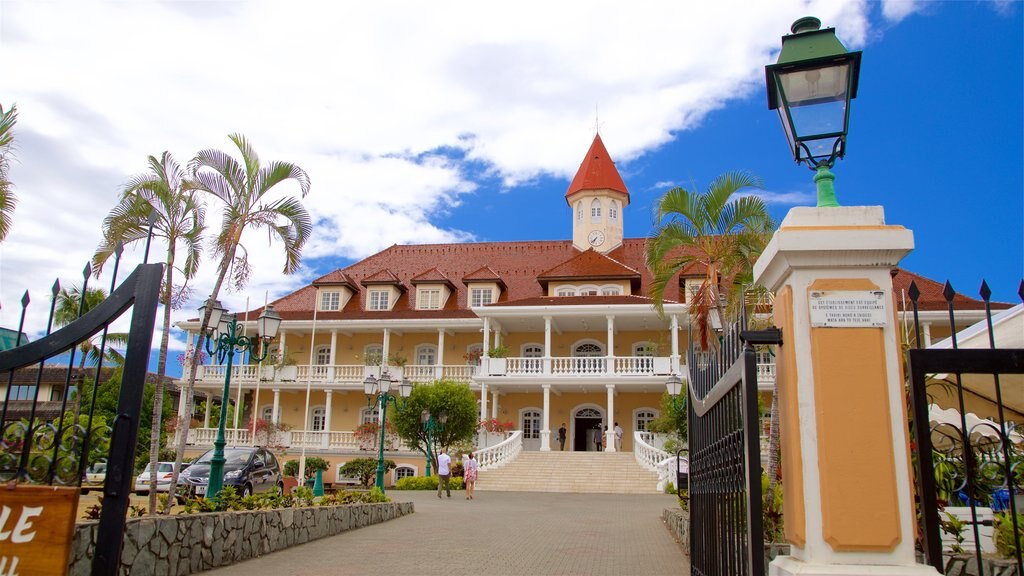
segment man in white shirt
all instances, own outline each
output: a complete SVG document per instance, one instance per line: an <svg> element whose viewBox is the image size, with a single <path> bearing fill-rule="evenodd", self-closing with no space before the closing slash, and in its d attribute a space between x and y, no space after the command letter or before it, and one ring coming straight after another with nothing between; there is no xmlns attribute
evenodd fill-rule
<svg viewBox="0 0 1024 576"><path fill-rule="evenodd" d="M447 454L445 450L441 449L438 456L437 470L439 478L437 495L439 499L441 498L442 486L443 486L447 493L447 497L451 498L450 485L450 469L451 459Z"/></svg>
<svg viewBox="0 0 1024 576"><path fill-rule="evenodd" d="M624 432L617 421L614 424L615 444L616 450L621 451L622 447L622 437Z"/></svg>

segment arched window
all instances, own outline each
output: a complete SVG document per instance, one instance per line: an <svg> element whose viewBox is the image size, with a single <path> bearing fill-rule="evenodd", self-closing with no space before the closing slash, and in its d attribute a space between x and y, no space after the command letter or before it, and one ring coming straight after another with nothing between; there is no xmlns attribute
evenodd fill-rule
<svg viewBox="0 0 1024 576"><path fill-rule="evenodd" d="M316 365L323 366L328 365L330 361L330 354L331 350L329 345L324 345L316 348L315 356L314 360Z"/></svg>
<svg viewBox="0 0 1024 576"><path fill-rule="evenodd" d="M603 418L601 412L593 408L582 408L576 412L575 417L578 418Z"/></svg>
<svg viewBox="0 0 1024 576"><path fill-rule="evenodd" d="M601 294L607 296L613 296L621 295L622 292L621 287L617 286L608 285L601 288Z"/></svg>
<svg viewBox="0 0 1024 576"><path fill-rule="evenodd" d="M595 198L591 204L591 223L597 223L601 222L601 205L600 200Z"/></svg>
<svg viewBox="0 0 1024 576"><path fill-rule="evenodd" d="M364 364L375 366L381 364L383 359L383 346L379 344L366 345L364 349Z"/></svg>
<svg viewBox="0 0 1024 576"><path fill-rule="evenodd" d="M379 413L378 409L375 405L374 407L366 408L361 409L360 424L372 423L379 423Z"/></svg>
<svg viewBox="0 0 1024 576"><path fill-rule="evenodd" d="M634 429L638 431L644 431L648 430L652 421L657 417L657 413L655 410L647 408L641 408L634 413Z"/></svg>
<svg viewBox="0 0 1024 576"><path fill-rule="evenodd" d="M576 295L576 291L575 287L569 286L564 286L556 288L556 296L561 297L570 297Z"/></svg>
<svg viewBox="0 0 1024 576"><path fill-rule="evenodd" d="M311 413L311 431L324 431L326 427L325 423L326 421L326 414L325 407L321 406L312 408Z"/></svg>
<svg viewBox="0 0 1024 576"><path fill-rule="evenodd" d="M609 208L609 220L613 221L617 220L618 212L618 206L617 201L611 200Z"/></svg>
<svg viewBox="0 0 1024 576"><path fill-rule="evenodd" d="M574 347L573 351L573 355L577 357L600 357L605 355L601 346L594 343L585 342Z"/></svg>
<svg viewBox="0 0 1024 576"><path fill-rule="evenodd" d="M579 287L578 294L581 296L589 296L598 295L599 291L598 287L594 285L584 285Z"/></svg>
<svg viewBox="0 0 1024 576"><path fill-rule="evenodd" d="M541 412L539 410L527 409L522 412L522 421L523 439L536 439L540 437Z"/></svg>
<svg viewBox="0 0 1024 576"><path fill-rule="evenodd" d="M479 366L483 350L482 344L474 344L467 347L467 351L464 357L465 357L467 365Z"/></svg>
<svg viewBox="0 0 1024 576"><path fill-rule="evenodd" d="M656 345L650 342L638 342L633 345L633 356L644 357L651 357L655 356L656 350Z"/></svg>
<svg viewBox="0 0 1024 576"><path fill-rule="evenodd" d="M577 216L577 220L582 222L583 218L583 210L582 201L577 201L576 206Z"/></svg>
<svg viewBox="0 0 1024 576"><path fill-rule="evenodd" d="M273 412L273 405L266 405L261 410L261 419L268 422L272 422Z"/></svg>
<svg viewBox="0 0 1024 576"><path fill-rule="evenodd" d="M396 482L401 479L409 477L416 477L416 470L414 467L406 465L400 465L394 469L394 478Z"/></svg>
<svg viewBox="0 0 1024 576"><path fill-rule="evenodd" d="M416 359L415 364L420 365L435 365L437 362L437 349L435 345L421 345L416 348Z"/></svg>
<svg viewBox="0 0 1024 576"><path fill-rule="evenodd" d="M543 357L543 347L538 344L527 344L522 347L522 356L528 358L539 358Z"/></svg>

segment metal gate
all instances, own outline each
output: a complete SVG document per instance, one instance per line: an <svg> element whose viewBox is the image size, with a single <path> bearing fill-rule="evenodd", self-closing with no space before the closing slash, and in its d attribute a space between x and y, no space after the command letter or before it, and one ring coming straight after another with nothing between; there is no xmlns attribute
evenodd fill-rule
<svg viewBox="0 0 1024 576"><path fill-rule="evenodd" d="M22 300L22 312L17 347L0 353L0 377L6 376L8 385L0 417L0 481L44 485L79 486L91 455L102 455L108 462L92 570L93 575L114 575L118 572L126 515L128 510L144 385L147 372L163 268L163 264L142 264L103 301L93 308L68 325L50 334L59 284L55 282L46 337L29 343L20 342L28 303L28 292ZM133 307L124 362L116 417L111 424L108 437L93 424L93 413L102 370L102 361L96 367L92 397L77 400L85 409L71 421L67 419L76 348L101 332L100 359L106 346L107 330L129 307ZM38 396L46 361L70 351L66 378L59 402L47 402ZM13 397L15 372L36 371L35 386L20 387L30 398ZM80 293L85 300L91 270L87 265ZM44 410L44 405L59 403L59 410ZM87 419L84 427L79 418Z"/></svg>
<svg viewBox="0 0 1024 576"><path fill-rule="evenodd" d="M742 318L723 337L717 350L702 352L691 346L687 354L689 374L688 387L690 514L690 549L692 574L703 576L760 576L765 575L762 513L760 445L755 345L777 345L782 343L780 330L744 331L745 322Z"/></svg>
<svg viewBox="0 0 1024 576"><path fill-rule="evenodd" d="M922 549L928 564L945 573L939 512L941 506L959 504L969 509L968 528L975 544L976 573L982 573L982 529L992 528L992 523L979 517L979 508L1008 511L1013 535L1024 527L1019 525L1018 514L1024 513L1016 504L1015 492L1024 494L1024 446L1011 440L1020 437L1021 427L1014 428L1007 418L1005 399L1024 398L1024 386L1021 381L1000 380L1001 375L1024 374L1024 349L996 349L989 288L983 283L981 293L984 303L988 348L959 348L953 303L956 294L947 281L943 294L947 302L951 343L949 348L909 349L910 396L912 428L915 446L918 517L921 524ZM959 425L930 425L928 376L942 375L950 388L959 412ZM990 399L995 405L998 421L968 422L965 392L971 393L971 384L984 377L995 392ZM918 301L921 292L914 282L908 291L912 301L917 346L921 341ZM1014 556L1018 574L1024 574L1021 551L1018 547ZM1019 293L1024 300L1024 282Z"/></svg>

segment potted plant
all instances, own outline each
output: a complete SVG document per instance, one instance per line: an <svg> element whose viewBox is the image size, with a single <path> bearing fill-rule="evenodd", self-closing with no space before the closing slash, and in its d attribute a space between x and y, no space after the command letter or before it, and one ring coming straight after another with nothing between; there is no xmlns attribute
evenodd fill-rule
<svg viewBox="0 0 1024 576"><path fill-rule="evenodd" d="M992 569L986 573L993 574L1015 574L1016 558L1024 552L1024 514L1020 513L1016 515L1017 530L1015 535L1013 523L1009 510L995 514L993 520L993 541L999 558L991 560Z"/></svg>
<svg viewBox="0 0 1024 576"><path fill-rule="evenodd" d="M507 371L507 357L510 351L506 345L502 344L497 346L493 347L488 350L488 373L491 375L505 375Z"/></svg>

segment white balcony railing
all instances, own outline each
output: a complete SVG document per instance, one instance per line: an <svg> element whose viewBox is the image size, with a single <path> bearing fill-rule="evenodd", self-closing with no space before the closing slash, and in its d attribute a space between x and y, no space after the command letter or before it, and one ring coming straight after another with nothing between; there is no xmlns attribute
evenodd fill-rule
<svg viewBox="0 0 1024 576"><path fill-rule="evenodd" d="M286 449L305 449L340 451L374 451L378 449L379 436L374 435L372 439L360 440L353 431L314 431L293 430L277 432L271 443ZM217 428L191 428L188 433L187 445L201 447L211 447L216 437ZM225 437L228 445L250 445L251 437L249 429L225 429ZM385 440L385 451L413 451L395 435L388 435ZM265 441L258 434L257 441Z"/></svg>
<svg viewBox="0 0 1024 576"><path fill-rule="evenodd" d="M658 474L657 490L663 491L670 481L674 486L677 480L676 474L677 470L677 457L655 446L664 442L658 435L640 431L634 431L634 455L636 460L641 466ZM684 458L679 458L678 466L683 471L688 471L688 461Z"/></svg>
<svg viewBox="0 0 1024 576"><path fill-rule="evenodd" d="M193 428L188 431L187 444L201 446L212 446L217 434L217 428ZM228 446L241 446L250 444L250 431L247 429L235 429L225 429L225 441Z"/></svg>
<svg viewBox="0 0 1024 576"><path fill-rule="evenodd" d="M522 430L516 430L511 433L507 439L491 447L480 449L474 453L478 461L480 470L488 470L500 467L514 460L522 450Z"/></svg>
<svg viewBox="0 0 1024 576"><path fill-rule="evenodd" d="M233 383L254 383L259 379L265 382L269 381L361 384L367 375L379 376L380 367L359 365L311 365L263 366L261 371L258 365L232 366L231 379ZM408 378L414 382L427 382L441 378L468 383L475 373L476 366L466 365L409 365L402 367L394 366L384 367L394 379ZM197 380L206 383L223 383L226 372L226 365L203 365L197 369Z"/></svg>

